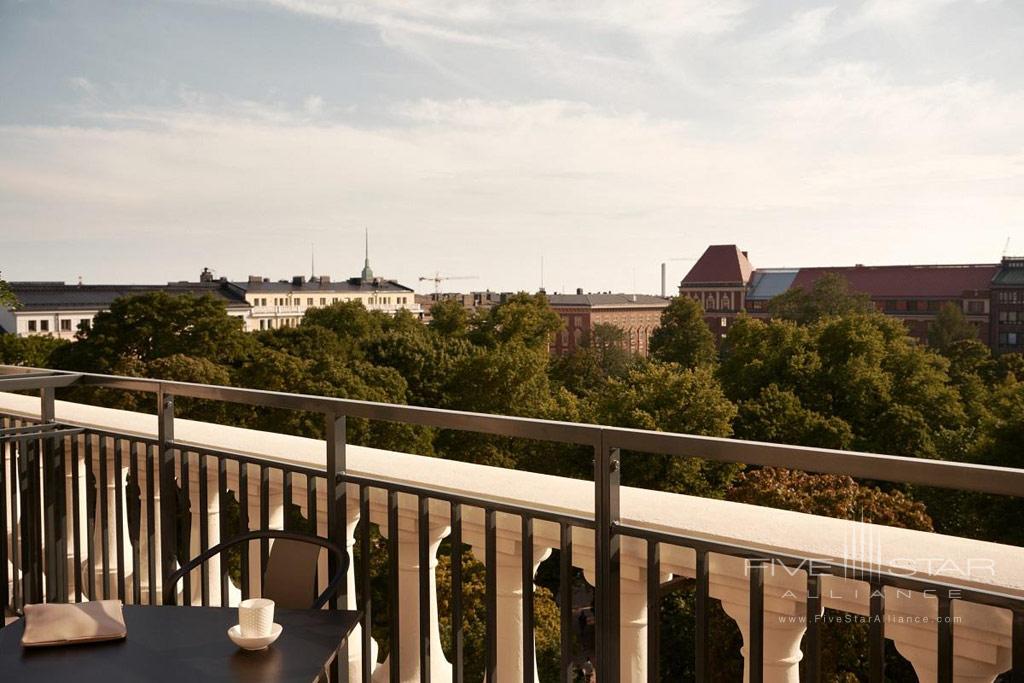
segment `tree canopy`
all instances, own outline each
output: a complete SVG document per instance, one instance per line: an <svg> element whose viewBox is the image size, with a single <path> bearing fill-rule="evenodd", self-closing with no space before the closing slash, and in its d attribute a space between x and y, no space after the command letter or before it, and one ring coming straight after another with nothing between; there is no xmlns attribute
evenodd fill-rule
<svg viewBox="0 0 1024 683"><path fill-rule="evenodd" d="M676 363L683 367L692 368L713 363L717 355L715 339L703 318L705 314L700 303L694 299L683 295L672 299L668 307L664 309L661 315L659 327L652 333L649 344L651 356L658 361Z"/></svg>

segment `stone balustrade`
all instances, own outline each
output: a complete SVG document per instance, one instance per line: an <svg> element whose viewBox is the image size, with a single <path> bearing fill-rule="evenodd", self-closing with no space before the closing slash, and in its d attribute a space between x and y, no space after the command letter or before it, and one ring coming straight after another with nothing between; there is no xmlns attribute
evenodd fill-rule
<svg viewBox="0 0 1024 683"><path fill-rule="evenodd" d="M623 524L799 557L857 563L866 567L940 580L949 584L1024 596L1024 549L952 537L701 498L623 487L620 494ZM347 450L348 471L362 477L408 483L540 510L590 517L593 505L593 485L589 482L351 446ZM416 497L399 493L398 529L389 529L386 491L371 488L370 519L390 542L397 536L399 559L401 662L384 661L374 666L374 680L387 681L392 666L400 666L401 681L419 681L419 533L428 534L431 582L435 576L437 547L450 532L448 502L431 500L429 529L420 529ZM764 619L764 680L797 682L806 609L807 572L768 565L765 570ZM1008 610L954 600L954 672L956 681L990 681L1010 667L1012 617ZM522 680L522 537L519 517L498 512L496 540L498 668L505 680ZM322 441L177 419L176 435L178 442L246 454L279 464L322 468L327 453ZM622 681L647 680L647 548L644 540L621 538L620 636ZM935 681L937 600L933 596L886 587L886 636L913 666L921 681ZM709 556L709 593L735 622L747 642L750 588L746 560L712 552ZM56 414L61 422L150 437L157 433L154 416L57 401ZM823 576L822 607L846 619L868 616L870 591L866 583L841 577ZM197 456L193 455L190 470L193 547L198 547L199 526L206 520L209 545L219 541L217 468L209 469L207 510L201 510ZM690 548L662 544L661 579L695 576L696 553ZM486 562L484 513L480 508L463 508L463 541L479 561ZM431 590L430 620L432 680L450 680L451 668L442 653L435 591ZM127 458L117 472L113 453L108 449L104 483L96 457L92 474L107 488L107 514L113 525L115 489L128 479ZM573 528L573 564L594 582L594 533L586 528ZM533 544L534 569L560 544L558 524L535 520ZM0 413L37 416L38 398L0 393ZM131 553L126 553L124 569L129 588L140 580L144 603L149 590L147 547L141 548L139 568L131 565ZM281 528L285 516L281 477L270 478L269 520L271 528ZM350 554L359 517L358 487L348 485L347 543ZM307 517L310 509L303 475L297 475L291 499ZM358 680L361 664L358 630L349 649L350 680ZM319 534L326 534L326 491L320 485L316 507ZM251 500L248 514L251 528L259 527L260 509ZM96 554L106 541L110 558L117 558L114 541L96 536ZM348 571L348 607L355 607L354 571ZM238 468L228 467L228 489L238 491ZM259 485L258 468L249 464L250 492ZM219 582L213 579L209 588L212 604L220 602ZM106 579L113 590L114 559L107 575L95 576L98 586ZM259 577L258 553L251 553L250 576ZM190 601L199 600L198 571L192 581ZM232 585L228 601L235 604L241 596ZM144 496L148 486L142 471L139 484Z"/></svg>

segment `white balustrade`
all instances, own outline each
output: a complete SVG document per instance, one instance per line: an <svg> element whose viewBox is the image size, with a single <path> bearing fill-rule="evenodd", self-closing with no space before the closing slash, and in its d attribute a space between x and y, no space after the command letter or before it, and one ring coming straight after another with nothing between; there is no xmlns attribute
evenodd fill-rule
<svg viewBox="0 0 1024 683"><path fill-rule="evenodd" d="M1001 545L653 491L625 488L621 490L622 521L630 525L739 545L795 556L854 561L869 560L875 568L1024 596L1024 550ZM555 513L589 516L593 505L593 484L588 482L348 446L348 469L362 476L410 483ZM450 680L451 667L442 654L436 593L437 549L450 530L448 502L431 500L429 528L421 530L416 497L399 493L398 529L389 528L386 491L371 488L370 521L398 548L401 660L374 664L373 681L388 681L391 666L399 666L401 681L419 681L420 603L419 534L427 533L431 680ZM806 605L807 568L787 569L769 564L764 568L763 677L768 683L798 681ZM987 683L1011 666L1011 616L1007 610L954 600L954 680ZM495 582L497 587L498 670L506 680L522 680L523 638L522 535L519 516L497 513ZM645 682L647 674L647 542L622 536L620 559L620 674L622 681ZM272 460L274 464L322 467L326 448L322 441L180 420L176 422L177 439ZM886 636L926 683L936 680L936 597L885 587ZM709 594L736 623L744 639L743 656L748 649L750 586L747 563L738 557L709 553ZM153 417L58 401L58 420L139 434L156 434ZM198 553L199 524L207 520L210 546L219 540L219 487L213 459L209 462L207 507L200 507L198 457L191 455L192 553ZM867 617L870 597L867 584L842 577L822 576L822 604L825 609ZM696 553L690 548L662 544L660 581L695 576ZM115 471L113 450L107 449L107 482L99 478L98 449L94 449L93 474L107 491L108 527L116 529L115 487L124 486L129 467L127 451L120 471ZM487 563L483 509L463 506L463 539L479 562ZM573 527L573 564L594 582L594 532ZM559 543L559 525L542 520L534 520L533 572ZM268 526L282 529L285 515L280 470L271 470ZM247 465L249 529L261 528L259 467ZM351 558L359 518L358 487L349 484L345 546ZM39 399L0 393L0 411L33 415ZM350 640L348 659L350 680L358 680L361 670L361 638L358 630ZM326 535L327 490L322 479L317 485L317 533ZM305 475L295 475L291 500L309 517ZM97 556L107 541L112 573L107 579L113 593L116 547L113 534L95 537ZM355 566L349 566L343 607L356 608ZM142 543L138 573L144 599L148 591L148 547ZM126 585L136 579L124 516ZM260 569L258 543L253 543L249 571L258 593ZM866 556L848 540L858 534L870 534L872 544ZM219 570L210 565L212 604L219 604ZM227 467L228 488L238 495L238 465ZM85 484L80 497L80 530L85 534ZM191 601L199 602L198 571L193 576ZM141 538L146 540L149 523L144 499ZM938 571L928 561L938 555L948 560ZM139 485L146 496L145 466L139 465ZM232 585L228 601L237 602L239 593ZM321 567L321 586L327 577L325 562ZM17 510L8 510L8 519L16 520ZM823 619L820 629L835 627Z"/></svg>

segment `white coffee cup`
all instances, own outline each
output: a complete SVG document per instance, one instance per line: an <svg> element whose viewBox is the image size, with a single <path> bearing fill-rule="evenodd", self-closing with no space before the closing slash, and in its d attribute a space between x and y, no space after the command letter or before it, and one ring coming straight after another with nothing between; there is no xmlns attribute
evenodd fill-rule
<svg viewBox="0 0 1024 683"><path fill-rule="evenodd" d="M265 637L271 634L274 621L274 612L275 604L273 600L261 598L254 598L241 601L238 610L241 635L246 638L257 637Z"/></svg>

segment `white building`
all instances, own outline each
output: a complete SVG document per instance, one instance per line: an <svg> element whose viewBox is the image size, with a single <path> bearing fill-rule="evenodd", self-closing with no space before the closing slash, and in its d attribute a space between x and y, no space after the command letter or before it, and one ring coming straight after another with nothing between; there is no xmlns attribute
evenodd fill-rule
<svg viewBox="0 0 1024 683"><path fill-rule="evenodd" d="M415 291L394 281L374 276L367 257L361 276L333 283L330 276L302 277L276 281L253 275L243 282L232 282L225 278L215 279L209 269L204 269L198 282L180 282L163 285L70 285L63 282L9 282L18 302L15 308L0 308L0 331L20 336L46 335L71 340L82 325L88 327L99 312L108 309L116 298L160 291L173 295L212 296L224 301L228 314L243 319L246 331L253 331L298 325L307 310L346 301L360 301L365 308L392 314L404 308L420 318L421 307L415 300Z"/></svg>

